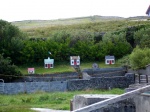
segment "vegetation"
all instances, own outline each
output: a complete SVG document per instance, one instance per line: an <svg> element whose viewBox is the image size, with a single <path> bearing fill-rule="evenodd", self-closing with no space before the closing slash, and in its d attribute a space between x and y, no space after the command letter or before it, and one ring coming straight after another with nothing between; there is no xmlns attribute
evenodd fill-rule
<svg viewBox="0 0 150 112"><path fill-rule="evenodd" d="M149 30L150 25L149 21L136 21L127 19L110 17L109 18L96 16L92 17L73 19L69 19L70 23L62 24L66 20L59 20L58 24L52 24L57 21L44 21L42 28L38 26L36 27L25 28L21 27L21 22L16 22L20 29L10 23L2 20L0 20L0 52L3 54L4 58L10 57L11 62L18 66L23 65L27 65L36 64L41 66L41 63L43 63L43 59L47 58L49 56L48 54L49 50L52 54L49 58L54 58L56 63L59 62L69 62L69 57L72 55L79 55L82 62L92 62L103 61L106 55L115 55L115 58L118 59L130 54L137 45L141 48L150 47L149 36L150 28ZM25 25L33 26L38 23L41 25L42 25L42 21L36 21L37 23L34 23L35 21L24 21Z"/></svg>
<svg viewBox="0 0 150 112"><path fill-rule="evenodd" d="M47 74L51 74L60 73L71 72L75 72L74 68L70 66L69 60L68 62L62 63L58 63L58 62L54 64L54 68L52 69L45 69L44 66L40 66L44 64L36 65L35 64L29 65L19 66L19 71L20 69L21 73L25 75L25 74L29 74L27 72L27 67L34 67L35 69L35 74L44 74L42 75ZM116 61L117 62L113 65L107 65L103 62L105 61L101 62L81 62L80 69L81 67L81 70L88 68L92 68L93 63L97 63L98 64L100 68L115 67L119 67L121 64Z"/></svg>
<svg viewBox="0 0 150 112"><path fill-rule="evenodd" d="M147 64L148 65L150 62L150 48L146 48L142 49L138 47L134 49L130 56L130 63L132 68L135 69L145 68Z"/></svg>
<svg viewBox="0 0 150 112"><path fill-rule="evenodd" d="M15 65L11 64L11 60L8 58L4 59L3 55L0 54L0 77L6 81L7 83L7 81L11 81L15 79L17 76L21 76L21 73L18 69L17 71L17 67Z"/></svg>
<svg viewBox="0 0 150 112"><path fill-rule="evenodd" d="M29 108L47 108L61 110L70 110L70 101L73 97L74 95L83 94L120 94L124 93L124 90L120 89L113 89L111 90L88 90L82 91L64 92L57 92L51 93L39 92L28 94L9 95L0 95L0 111L3 112L19 112L21 108L21 111L23 112L32 112L31 110L29 111Z"/></svg>

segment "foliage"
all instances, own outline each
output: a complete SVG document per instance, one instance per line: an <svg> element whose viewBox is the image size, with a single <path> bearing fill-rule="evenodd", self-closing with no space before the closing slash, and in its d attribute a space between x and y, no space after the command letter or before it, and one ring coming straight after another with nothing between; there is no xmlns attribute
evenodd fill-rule
<svg viewBox="0 0 150 112"><path fill-rule="evenodd" d="M6 21L0 20L0 52L4 54L4 57L10 57L11 59L14 63L18 63L19 59L18 61L19 57L21 57L20 52L23 47L23 45L22 40L25 39L25 35L18 29L18 27L11 25L12 24Z"/></svg>
<svg viewBox="0 0 150 112"><path fill-rule="evenodd" d="M122 89L115 88L111 90L87 90L81 91L63 92L55 92L47 93L39 91L34 93L28 94L9 95L0 95L0 102L1 106L0 107L0 111L11 112L19 112L20 110L17 108L21 108L21 111L25 112L28 112L22 110L29 110L29 108L47 108L59 110L70 110L70 101L73 97L73 96L81 94L123 94L124 92L124 90ZM15 111L10 111L12 110L12 106Z"/></svg>
<svg viewBox="0 0 150 112"><path fill-rule="evenodd" d="M127 56L123 56L120 60L119 58L118 63L125 67L131 68L130 67L130 61L129 56L131 55L125 55Z"/></svg>
<svg viewBox="0 0 150 112"><path fill-rule="evenodd" d="M150 47L150 28L143 28L139 30L134 33L134 37L136 45L137 45L142 48L148 47L149 49Z"/></svg>
<svg viewBox="0 0 150 112"><path fill-rule="evenodd" d="M43 60L49 56L55 60L55 62L68 62L71 55L78 55L81 57L81 61L99 61L104 60L105 55L114 55L117 59L131 53L136 44L138 46L137 40L139 40L134 37L139 37L143 36L140 42L141 47L146 44L147 46L150 45L148 39L149 35L147 35L149 30L144 30L145 35L141 35L142 33L139 34L138 32L143 31L140 29L145 29L149 27L149 22L145 21L131 21L123 20L101 21L95 21L96 17L92 19L96 22L78 23L79 24L56 25L44 27L27 29L22 30L28 34L25 35L16 27L7 22L1 21L1 26L5 30L1 34L4 42L0 42L1 45L0 50L4 55L4 57L10 57L13 63L18 65L25 64L30 64L32 63L39 64L43 63ZM47 55L49 50L53 55Z"/></svg>
<svg viewBox="0 0 150 112"><path fill-rule="evenodd" d="M106 49L105 51L107 52L103 54L112 55L113 55L118 58L119 58L125 55L130 53L131 51L131 46L127 41L125 37L125 33L124 32L122 33L116 34L110 33L106 33L103 37L102 41L105 46L104 48Z"/></svg>
<svg viewBox="0 0 150 112"><path fill-rule="evenodd" d="M144 48L142 49L138 47L136 47L133 51L130 56L130 63L132 68L135 69L146 68L144 67L150 63L150 48Z"/></svg>
<svg viewBox="0 0 150 112"><path fill-rule="evenodd" d="M3 78L5 82L11 81L15 79L16 77L21 75L21 74L17 69L15 65L11 64L11 60L8 58L4 59L3 55L0 54L0 77L2 80Z"/></svg>

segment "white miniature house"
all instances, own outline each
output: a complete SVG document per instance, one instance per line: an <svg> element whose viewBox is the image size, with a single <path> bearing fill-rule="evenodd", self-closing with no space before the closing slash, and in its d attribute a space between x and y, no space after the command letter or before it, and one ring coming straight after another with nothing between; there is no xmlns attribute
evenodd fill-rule
<svg viewBox="0 0 150 112"><path fill-rule="evenodd" d="M50 57L47 58L49 59L44 59L44 67L47 68L53 68L54 66L54 59L50 59Z"/></svg>
<svg viewBox="0 0 150 112"><path fill-rule="evenodd" d="M28 74L34 74L35 72L34 68L28 68Z"/></svg>
<svg viewBox="0 0 150 112"><path fill-rule="evenodd" d="M115 57L113 56L108 56L110 55L106 56L105 57L105 64L115 64Z"/></svg>
<svg viewBox="0 0 150 112"><path fill-rule="evenodd" d="M80 56L70 56L70 64L71 66L75 66L78 65L79 67L80 63Z"/></svg>

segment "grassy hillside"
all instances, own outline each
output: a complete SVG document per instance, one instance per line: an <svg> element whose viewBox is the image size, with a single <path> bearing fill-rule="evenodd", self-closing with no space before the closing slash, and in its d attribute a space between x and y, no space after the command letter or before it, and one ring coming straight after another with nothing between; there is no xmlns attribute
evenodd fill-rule
<svg viewBox="0 0 150 112"><path fill-rule="evenodd" d="M61 25L69 25L85 23L98 22L104 21L117 20L124 20L124 18L118 17L108 16L110 17L104 16L91 16L87 17L73 18L66 19L50 20L32 20L18 21L11 23L17 26L22 29L38 28L39 27L49 27Z"/></svg>
<svg viewBox="0 0 150 112"><path fill-rule="evenodd" d="M38 37L51 37L51 35L53 35L57 32L64 31L76 34L80 32L84 32L85 31L90 33L101 32L116 31L121 30L128 27L144 24L150 24L149 20L148 22L148 17L136 17L126 18L116 17L94 16L89 16L91 17L73 18L69 19L49 20L33 20L23 21L13 22L12 24L16 25L17 26L23 31L27 33L29 37L37 38Z"/></svg>

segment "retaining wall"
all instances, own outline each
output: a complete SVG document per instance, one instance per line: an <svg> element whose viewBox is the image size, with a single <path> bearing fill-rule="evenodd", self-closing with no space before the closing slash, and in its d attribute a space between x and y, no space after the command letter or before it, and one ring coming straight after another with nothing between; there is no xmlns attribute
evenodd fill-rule
<svg viewBox="0 0 150 112"><path fill-rule="evenodd" d="M125 76L123 75L127 72L126 68L122 67L117 67L115 68L104 68L90 69L84 69L83 72L85 72L89 75L93 77L108 77L121 76Z"/></svg>
<svg viewBox="0 0 150 112"><path fill-rule="evenodd" d="M30 74L23 77L14 81L15 82L26 82L24 81L29 82L42 82L57 81L64 81L74 79L78 79L78 73L76 72L66 72L68 73L64 73L52 74Z"/></svg>
<svg viewBox="0 0 150 112"><path fill-rule="evenodd" d="M4 94L10 94L25 93L29 93L37 91L44 91L48 92L59 91L73 91L77 90L94 89L100 89L117 88L125 88L129 86L129 85L134 83L134 74L127 74L124 76L114 77L96 78L92 78L89 80L81 80L77 79L75 80L61 81L37 82L27 82L9 83L5 83L4 88Z"/></svg>
<svg viewBox="0 0 150 112"><path fill-rule="evenodd" d="M67 89L70 91L78 90L93 89L102 89L117 88L127 88L129 85L134 83L134 74L128 73L124 76L108 77L92 78L89 80L69 80L67 83Z"/></svg>

